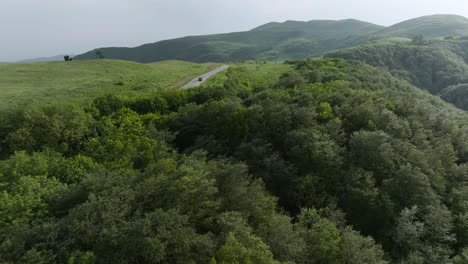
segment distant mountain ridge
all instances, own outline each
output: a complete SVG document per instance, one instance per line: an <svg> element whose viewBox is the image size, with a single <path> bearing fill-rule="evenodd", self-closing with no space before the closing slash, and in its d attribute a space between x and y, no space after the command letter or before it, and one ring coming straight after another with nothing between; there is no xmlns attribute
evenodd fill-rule
<svg viewBox="0 0 468 264"><path fill-rule="evenodd" d="M289 20L282 23L274 22L268 23L253 29L250 31L267 31L276 32L296 30L300 30L309 35L315 35L327 33L332 33L330 30L336 30L333 33L360 34L366 34L385 27L366 22L353 19L346 19L344 20L312 20L307 22L299 21L295 21Z"/></svg>
<svg viewBox="0 0 468 264"><path fill-rule="evenodd" d="M417 34L423 35L426 37L442 37L456 35L468 35L468 19L462 16L454 15L430 15L408 20L383 29L377 33L378 35L382 35L402 37L411 37Z"/></svg>
<svg viewBox="0 0 468 264"><path fill-rule="evenodd" d="M191 36L145 44L141 46L132 48L113 47L96 49L77 56L74 59L95 59L97 50L101 51L105 58L127 60L145 63L175 59L196 62L218 62L252 60L273 61L290 60L317 57L332 51L356 46L374 40L395 37L411 37L421 34L431 38L435 38L456 35L468 35L468 19L461 16L451 15L432 15L409 20L387 27L353 19L337 20L288 21L281 23L273 22L262 25L249 31L199 36Z"/></svg>

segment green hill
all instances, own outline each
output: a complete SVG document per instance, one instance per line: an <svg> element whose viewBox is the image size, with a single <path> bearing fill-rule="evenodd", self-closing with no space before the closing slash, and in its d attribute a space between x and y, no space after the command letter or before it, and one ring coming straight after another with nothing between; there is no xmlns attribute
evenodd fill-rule
<svg viewBox="0 0 468 264"><path fill-rule="evenodd" d="M420 88L427 90L433 94L441 96L446 101L454 104L458 107L463 109L468 110L468 102L465 97L468 93L468 53L468 41L460 39L446 41L436 40L426 41L423 44L417 45L409 41L381 41L335 52L326 55L326 57L330 57L361 61L388 71L398 78L405 80Z"/></svg>
<svg viewBox="0 0 468 264"><path fill-rule="evenodd" d="M283 23L274 22L263 25L253 29L250 31L257 32L263 31L274 32L283 32L300 31L304 36L313 37L321 37L325 35L335 36L338 34L359 34L364 35L384 27L374 24L352 19L336 21L332 20L314 20L306 22L300 21L292 21L290 20Z"/></svg>
<svg viewBox="0 0 468 264"><path fill-rule="evenodd" d="M429 38L438 38L448 36L461 36L468 35L468 19L460 16L450 15L432 15L405 21L389 27L384 27L362 21L350 19L336 21L330 20L313 20L308 22L296 21L287 21L283 23L272 22L244 32L199 36L194 36L162 41L131 48L125 48L113 47L96 49L75 57L75 59L83 60L96 58L96 51L100 50L106 58L133 61L145 63L172 59L196 62L221 62L250 60L273 61L280 61L316 57L335 50L351 47L377 39L401 37L412 37L416 35L423 35Z"/></svg>
<svg viewBox="0 0 468 264"><path fill-rule="evenodd" d="M86 61L59 62L15 63L8 63L0 64L0 108L6 108L19 103L44 102L55 102L59 101L74 102L90 102L95 97L110 93L118 95L136 95L146 93L166 87L186 77L203 73L217 64L199 64L177 61L167 61L149 64L142 64L128 61L108 60L88 60Z"/></svg>
<svg viewBox="0 0 468 264"><path fill-rule="evenodd" d="M173 59L197 62L219 62L248 60L252 59L269 61L313 57L317 56L331 50L352 46L361 43L368 38L362 37L383 28L380 26L356 20L342 20L338 21L311 21L307 22L289 21L282 23L271 23L261 26L250 31L203 36L194 36L162 41L133 48L99 48L107 58L145 62L150 62ZM74 58L79 60L96 58L96 49Z"/></svg>
<svg viewBox="0 0 468 264"><path fill-rule="evenodd" d="M428 16L425 16L409 20L396 24L381 30L376 35L384 36L412 37L416 35L423 35L427 37L434 37L457 36L468 35L468 19L462 16L452 15L432 15Z"/></svg>

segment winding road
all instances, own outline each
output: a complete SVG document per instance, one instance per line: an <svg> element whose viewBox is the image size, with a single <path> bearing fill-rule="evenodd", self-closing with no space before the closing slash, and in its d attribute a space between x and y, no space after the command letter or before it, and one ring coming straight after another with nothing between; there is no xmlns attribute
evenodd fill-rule
<svg viewBox="0 0 468 264"><path fill-rule="evenodd" d="M197 77L190 82L180 88L183 89L187 89L199 86L206 81L211 77L229 68L229 66L227 65L223 65L211 71ZM199 81L199 78L202 78L202 81Z"/></svg>

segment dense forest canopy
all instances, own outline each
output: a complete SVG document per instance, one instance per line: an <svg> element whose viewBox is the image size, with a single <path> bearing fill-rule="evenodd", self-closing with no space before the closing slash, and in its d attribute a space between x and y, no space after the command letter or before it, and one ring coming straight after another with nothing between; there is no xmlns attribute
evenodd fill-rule
<svg viewBox="0 0 468 264"><path fill-rule="evenodd" d="M358 60L371 65L384 69L399 78L407 81L420 88L427 90L431 93L440 96L446 101L453 104L461 109L468 110L468 50L468 41L464 38L448 38L445 40L429 40L422 37L415 37L412 41L398 40L391 41L387 40L364 45L327 54L326 57L332 57L353 60Z"/></svg>
<svg viewBox="0 0 468 264"><path fill-rule="evenodd" d="M468 115L434 96L371 66L339 59L293 60L282 66L283 71L271 71L268 64L255 63L235 65L208 85L188 90L162 90L146 96L127 98L111 95L97 98L92 105L52 104L33 109L11 109L0 114L0 263L298 263L400 263L427 264L446 263L460 264L468 262Z"/></svg>

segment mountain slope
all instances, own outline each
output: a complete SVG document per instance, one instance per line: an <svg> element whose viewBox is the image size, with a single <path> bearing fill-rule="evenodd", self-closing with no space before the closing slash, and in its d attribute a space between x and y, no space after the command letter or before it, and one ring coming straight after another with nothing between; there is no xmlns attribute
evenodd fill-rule
<svg viewBox="0 0 468 264"><path fill-rule="evenodd" d="M172 59L200 62L212 61L217 62L247 60L251 59L260 60L280 60L301 58L317 56L331 50L357 45L366 39L364 36L381 29L383 27L355 20L342 20L338 21L313 21L305 22L289 21L282 23L271 23L261 26L250 31L202 36L194 36L162 41L133 48L100 48L106 58L129 60L140 62L151 62ZM96 50L74 57L78 59L91 59L96 57Z"/></svg>
<svg viewBox="0 0 468 264"><path fill-rule="evenodd" d="M442 41L438 40L428 41L422 45L415 45L411 42L397 41L381 41L335 52L326 55L326 57L330 57L361 61L388 71L398 78L408 81L418 87L427 90L433 94L441 96L446 101L454 104L458 107L468 111L468 103L462 95L468 94L468 54L468 41L457 39L458 40Z"/></svg>
<svg viewBox="0 0 468 264"><path fill-rule="evenodd" d="M317 37L332 34L360 34L362 35L384 28L383 26L379 26L372 23L351 19L350 19L336 21L332 20L314 20L306 22L300 21L292 21L290 20L283 23L273 22L258 27L251 30L256 32L263 31L275 32L296 31L301 31L306 36L313 36Z"/></svg>
<svg viewBox="0 0 468 264"><path fill-rule="evenodd" d="M462 16L452 15L431 15L429 16L425 16L409 20L396 24L381 30L376 34L380 36L388 36L392 37L396 36L401 37L412 37L416 35L423 35L427 37L441 37L457 35L457 36L464 35L468 35L468 19Z"/></svg>
<svg viewBox="0 0 468 264"><path fill-rule="evenodd" d="M316 57L335 50L352 47L377 39L400 37L412 37L418 35L423 35L428 38L438 38L448 36L461 36L468 35L468 19L460 16L450 15L432 15L405 21L386 28L381 26L357 20L349 19L336 21L330 20L313 20L308 22L294 21L287 21L283 23L272 22L255 28L250 31L201 36L194 36L162 41L133 48L123 48L115 47L99 49L106 58L113 59L127 60L145 63L172 59L196 62L219 62L253 60L270 61L276 61L300 59ZM91 59L96 58L97 49L75 57L75 59Z"/></svg>

